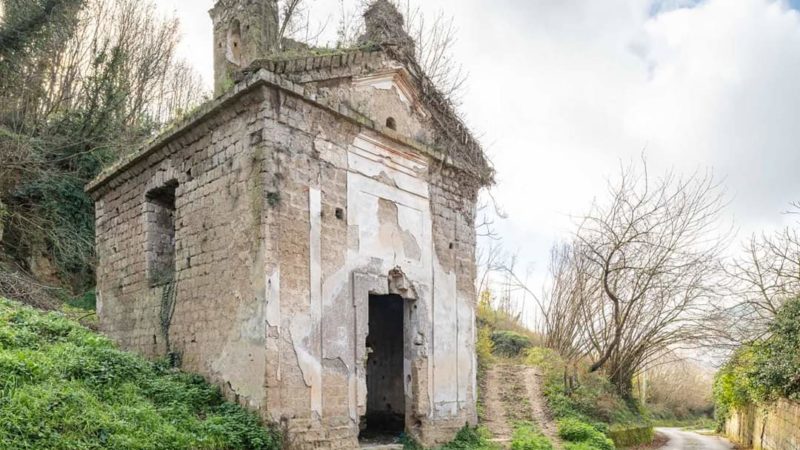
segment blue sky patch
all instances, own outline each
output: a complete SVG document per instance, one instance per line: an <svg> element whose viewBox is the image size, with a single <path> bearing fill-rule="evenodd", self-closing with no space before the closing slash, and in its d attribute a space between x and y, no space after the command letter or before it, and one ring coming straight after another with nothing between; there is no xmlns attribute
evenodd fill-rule
<svg viewBox="0 0 800 450"><path fill-rule="evenodd" d="M651 5L650 12L651 17L659 14L682 8L693 8L704 0L654 0ZM791 1L800 3L800 0L793 0Z"/></svg>
<svg viewBox="0 0 800 450"><path fill-rule="evenodd" d="M686 8L692 8L703 2L705 0L653 0L650 9L650 15L653 16L677 9ZM800 11L800 0L785 0L791 8Z"/></svg>

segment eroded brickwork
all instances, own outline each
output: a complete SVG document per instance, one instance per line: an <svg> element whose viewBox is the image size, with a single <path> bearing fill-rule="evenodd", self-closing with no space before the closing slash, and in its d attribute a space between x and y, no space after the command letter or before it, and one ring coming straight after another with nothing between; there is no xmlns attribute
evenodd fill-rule
<svg viewBox="0 0 800 450"><path fill-rule="evenodd" d="M197 373L220 385L227 397L253 409L285 431L287 449L356 448L369 405L385 401L404 404L405 431L428 446L447 442L464 424L476 422L475 297L475 212L478 192L484 182L468 166L424 143L442 136L404 67L381 52L358 52L269 63L254 68L231 89L127 160L110 169L87 188L97 201L98 294L102 329L124 348L155 358L168 356L185 370ZM370 327L369 296L402 299L402 373L396 374L405 401L368 389Z"/></svg>

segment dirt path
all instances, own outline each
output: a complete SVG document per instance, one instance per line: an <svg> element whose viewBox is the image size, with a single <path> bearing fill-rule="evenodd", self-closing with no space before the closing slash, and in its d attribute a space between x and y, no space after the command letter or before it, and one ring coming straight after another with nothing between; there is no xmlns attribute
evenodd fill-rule
<svg viewBox="0 0 800 450"><path fill-rule="evenodd" d="M546 406L542 391L543 381L543 376L539 368L527 367L525 374L527 379L526 384L528 392L528 396L531 400L531 405L533 422L539 426L541 432L553 443L556 448L560 448L560 442L557 432L557 426Z"/></svg>
<svg viewBox="0 0 800 450"><path fill-rule="evenodd" d="M484 408L484 424L492 433L496 442L510 442L511 436L513 431L507 419L503 399L502 387L507 374L508 367L504 365L496 364L486 373L485 388L485 392L483 396Z"/></svg>
<svg viewBox="0 0 800 450"><path fill-rule="evenodd" d="M492 432L495 442L506 444L510 442L513 432L513 425L518 422L532 422L553 442L556 448L560 448L555 424L546 409L542 395L542 385L541 374L537 368L528 366L509 363L498 362L487 373L484 387L485 393L483 400L485 411L484 425Z"/></svg>

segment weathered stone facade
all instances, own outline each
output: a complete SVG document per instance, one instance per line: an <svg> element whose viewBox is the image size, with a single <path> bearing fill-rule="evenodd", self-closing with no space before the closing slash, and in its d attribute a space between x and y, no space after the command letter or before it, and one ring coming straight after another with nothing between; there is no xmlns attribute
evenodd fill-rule
<svg viewBox="0 0 800 450"><path fill-rule="evenodd" d="M199 373L221 386L228 397L255 410L287 431L287 448L355 448L370 418L387 415L400 418L403 429L427 445L448 441L464 424L476 422L475 297L475 233L473 228L478 191L490 176L489 166L472 164L439 146L444 134L433 119L450 111L429 109L415 76L383 48L283 60L266 60L252 66L231 89L128 159L107 170L86 189L97 199L98 307L102 329L125 348L156 358L168 355L186 371ZM474 141L463 129L450 147Z"/></svg>
<svg viewBox="0 0 800 450"><path fill-rule="evenodd" d="M725 426L725 434L733 441L747 448L751 448L755 450L800 450L800 403L783 399L771 404L765 405L753 405L733 411Z"/></svg>

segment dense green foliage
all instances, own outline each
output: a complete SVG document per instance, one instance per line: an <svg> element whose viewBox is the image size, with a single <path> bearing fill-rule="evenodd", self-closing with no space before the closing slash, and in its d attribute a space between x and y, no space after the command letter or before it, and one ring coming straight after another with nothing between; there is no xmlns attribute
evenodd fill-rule
<svg viewBox="0 0 800 450"><path fill-rule="evenodd" d="M441 450L500 450L500 447L490 441L490 435L489 431L482 427L472 427L466 424L457 434L453 440L439 448ZM400 440L405 450L426 450L423 446L408 435L404 435Z"/></svg>
<svg viewBox="0 0 800 450"><path fill-rule="evenodd" d="M779 398L800 400L800 298L786 303L779 311L770 327L768 337L741 347L717 374L714 385L714 395L717 412L717 418L720 424L728 418L731 410L756 403L773 401Z"/></svg>
<svg viewBox="0 0 800 450"><path fill-rule="evenodd" d="M539 347L535 347L527 351L526 362L541 368L544 375L544 387L543 392L550 410L559 421L559 434L568 443L565 448L577 450L607 449L610 442L612 449L615 441L618 445L635 445L652 442L653 430L646 415L640 411L638 404L627 401L620 397L612 383L601 373L589 373L581 370L579 380L568 390L565 381L565 375L570 373L570 369L555 351Z"/></svg>
<svg viewBox="0 0 800 450"><path fill-rule="evenodd" d="M544 393L551 411L558 418L577 418L592 424L640 424L647 420L640 410L638 404L624 400L616 393L616 389L602 373L589 373L585 371L580 371L580 376L577 384L568 390L564 383L565 374L571 370L554 350L536 347L528 350L526 359L529 364L540 367L544 374Z"/></svg>
<svg viewBox="0 0 800 450"><path fill-rule="evenodd" d="M461 450L465 449L476 450L496 450L499 448L489 441L489 434L487 430L481 427L476 427L465 426L457 434L454 440L442 446L442 450Z"/></svg>
<svg viewBox="0 0 800 450"><path fill-rule="evenodd" d="M532 345L530 338L521 334L511 331L502 330L493 332L491 336L494 352L499 355L507 357L515 357L523 354L525 350L529 349Z"/></svg>
<svg viewBox="0 0 800 450"><path fill-rule="evenodd" d="M599 429L576 418L566 418L559 421L558 425L559 427L558 432L560 437L565 441L577 445L567 448L575 448L601 450L615 450L614 442L610 439Z"/></svg>
<svg viewBox="0 0 800 450"><path fill-rule="evenodd" d="M494 351L494 343L491 337L492 333L490 328L485 326L479 326L477 334L476 349L476 353L479 371L479 377L482 376L494 359L493 355Z"/></svg>
<svg viewBox="0 0 800 450"><path fill-rule="evenodd" d="M548 439L531 424L527 423L521 423L516 426L512 437L511 448L513 450L552 450L553 446Z"/></svg>
<svg viewBox="0 0 800 450"><path fill-rule="evenodd" d="M194 88L192 75L173 56L178 34L177 22L156 16L151 2L136 0L0 0L5 13L0 19L0 162L0 215L2 234L1 250L25 270L40 269L36 274L49 284L58 284L79 293L90 289L94 282L94 207L84 188L106 165L135 150L163 124L195 104L201 95L197 88L188 95L184 91Z"/></svg>
<svg viewBox="0 0 800 450"><path fill-rule="evenodd" d="M256 416L223 400L218 389L205 383L201 377L184 374L118 350L106 339L57 314L45 314L0 298L0 442L3 448L26 449L104 449L108 448L149 449L280 449L280 437L260 425Z"/></svg>

